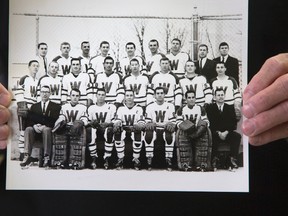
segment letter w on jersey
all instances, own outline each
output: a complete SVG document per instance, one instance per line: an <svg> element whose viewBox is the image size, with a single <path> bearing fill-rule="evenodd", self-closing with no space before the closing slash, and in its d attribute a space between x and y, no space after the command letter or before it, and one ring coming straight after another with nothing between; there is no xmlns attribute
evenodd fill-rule
<svg viewBox="0 0 288 216"><path fill-rule="evenodd" d="M163 111L163 113L160 109L160 111L155 111L156 117L156 122L162 122L160 123L164 122L166 111Z"/></svg>
<svg viewBox="0 0 288 216"><path fill-rule="evenodd" d="M197 88L197 84L193 84L195 85L188 85L190 86L186 85L187 92L188 91L192 91L196 92Z"/></svg>
<svg viewBox="0 0 288 216"><path fill-rule="evenodd" d="M74 122L75 121L79 111L77 109L77 112L76 110L74 114L74 110L69 111L71 112L67 111L66 112L67 116L66 114L67 118L67 122Z"/></svg>
<svg viewBox="0 0 288 216"><path fill-rule="evenodd" d="M70 82L71 88L72 89L79 89L81 84L81 81L77 82L76 81L74 82Z"/></svg>
<svg viewBox="0 0 288 216"><path fill-rule="evenodd" d="M60 87L60 85L55 85L57 84L52 85L51 83L50 88L52 96L53 95L59 95Z"/></svg>
<svg viewBox="0 0 288 216"><path fill-rule="evenodd" d="M174 70L178 70L179 60L178 58L178 60L174 60L170 61L170 65L172 72Z"/></svg>
<svg viewBox="0 0 288 216"><path fill-rule="evenodd" d="M104 123L106 121L107 113L106 111L103 115L103 112L99 112L101 113L95 113L98 123Z"/></svg>
<svg viewBox="0 0 288 216"><path fill-rule="evenodd" d="M193 115L192 113L189 117L189 115L185 115L186 119L189 120L195 124L196 124L196 119L197 121L198 114Z"/></svg>
<svg viewBox="0 0 288 216"><path fill-rule="evenodd" d="M30 86L30 93L32 98L33 98L37 97L37 93L36 86Z"/></svg>
<svg viewBox="0 0 288 216"><path fill-rule="evenodd" d="M136 115L124 115L125 121L126 122L126 126L132 126L134 124L135 116Z"/></svg>
<svg viewBox="0 0 288 216"><path fill-rule="evenodd" d="M137 84L132 85L131 83L130 85L130 89L134 91L136 95L138 95L141 88L142 84L137 85Z"/></svg>
<svg viewBox="0 0 288 216"><path fill-rule="evenodd" d="M170 83L159 83L159 86L164 88L164 93L167 94L170 87Z"/></svg>

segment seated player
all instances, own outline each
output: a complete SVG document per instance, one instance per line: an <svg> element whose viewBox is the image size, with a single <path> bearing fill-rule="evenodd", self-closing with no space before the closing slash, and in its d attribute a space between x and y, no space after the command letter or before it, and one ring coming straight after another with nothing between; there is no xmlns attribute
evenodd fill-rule
<svg viewBox="0 0 288 216"><path fill-rule="evenodd" d="M142 146L142 132L145 128L145 124L144 115L142 107L134 102L135 95L133 90L126 90L125 93L124 105L119 107L117 111L114 126L114 133L115 144L117 152L118 157L118 161L116 165L117 169L123 168L123 162L125 154L124 153L125 148L125 144L124 140L127 134L127 132L131 132L131 137L133 141L133 155L134 169L139 170L141 164L139 159Z"/></svg>
<svg viewBox="0 0 288 216"><path fill-rule="evenodd" d="M192 167L195 167L197 171L204 171L211 167L211 144L209 145L208 135L206 136L209 123L206 113L204 108L196 104L196 93L192 90L185 93L186 102L187 104L181 108L177 110L176 124L178 128L178 139L179 160L181 165L180 169L186 170L192 170ZM189 127L185 127L185 125L189 125Z"/></svg>
<svg viewBox="0 0 288 216"><path fill-rule="evenodd" d="M24 157L23 162L19 164L23 168L29 168L34 159L31 156L32 151L35 140L39 139L42 141L42 145L44 150L44 160L43 167L50 167L50 159L52 140L52 135L51 131L53 126L59 115L61 107L60 105L50 101L49 98L51 93L49 86L42 86L40 92L41 98L41 102L33 104L28 112L27 119L27 126L25 130L24 137ZM42 161L39 162L42 163Z"/></svg>
<svg viewBox="0 0 288 216"><path fill-rule="evenodd" d="M156 101L149 104L146 108L146 118L145 137L144 139L145 143L147 162L148 166L148 170L151 170L152 166L152 159L154 155L154 142L156 138L157 134L155 133L163 133L163 137L165 142L165 155L167 167L167 171L172 171L172 161L174 145L175 137L175 109L172 103L165 102L165 91L163 87L157 87L154 94Z"/></svg>
<svg viewBox="0 0 288 216"><path fill-rule="evenodd" d="M85 154L86 136L83 132L84 132L83 128L85 121L87 125L87 118L86 111L87 109L85 105L79 103L80 95L80 91L77 89L71 89L70 95L71 101L63 105L62 106L59 117L55 123L54 127L52 132L55 132L55 142L53 148L52 165L58 168L67 168L80 169L84 167ZM70 151L67 150L70 149Z"/></svg>
<svg viewBox="0 0 288 216"><path fill-rule="evenodd" d="M105 163L104 164L104 168L107 169L109 168L109 159L111 156L114 144L113 135L113 121L115 116L116 110L116 106L112 104L105 103L106 96L106 92L104 88L101 89L98 89L96 95L97 101L95 105L91 105L88 109L88 118L89 124L92 128L90 133L86 133L91 136L91 142L87 145L89 146L90 156L92 157L91 168L95 170L97 166L96 163L96 158L98 157L97 150L96 140L97 136L97 132L101 132L104 136L105 143L104 144L105 151L104 156Z"/></svg>

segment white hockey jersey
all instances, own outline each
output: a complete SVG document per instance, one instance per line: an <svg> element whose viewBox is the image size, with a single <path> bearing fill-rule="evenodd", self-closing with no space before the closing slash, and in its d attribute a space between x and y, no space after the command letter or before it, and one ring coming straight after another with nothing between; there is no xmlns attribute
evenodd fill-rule
<svg viewBox="0 0 288 216"><path fill-rule="evenodd" d="M44 75L39 81L37 89L37 100L38 102L41 101L40 92L42 86L49 86L50 88L51 93L49 99L51 99L49 100L58 104L61 104L62 90L62 78L61 78L57 76L55 78L49 75Z"/></svg>
<svg viewBox="0 0 288 216"><path fill-rule="evenodd" d="M183 77L185 74L185 65L186 63L190 58L188 54L184 52L179 52L179 53L175 55L171 53L167 54L166 57L170 60L170 64L171 70L178 78Z"/></svg>

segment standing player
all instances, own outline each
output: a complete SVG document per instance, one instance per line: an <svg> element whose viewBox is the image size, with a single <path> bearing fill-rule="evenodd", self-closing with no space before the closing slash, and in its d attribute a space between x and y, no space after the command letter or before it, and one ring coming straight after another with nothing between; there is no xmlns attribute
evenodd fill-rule
<svg viewBox="0 0 288 216"><path fill-rule="evenodd" d="M20 153L20 161L22 161L24 156L24 133L26 125L26 119L28 110L32 105L33 104L37 102L37 86L39 81L36 77L37 74L39 69L39 62L36 60L31 60L28 64L29 74L22 77L19 82L14 92L15 98L17 102L17 109L19 128L20 135L19 136L18 142L18 146Z"/></svg>
<svg viewBox="0 0 288 216"><path fill-rule="evenodd" d="M217 62L219 63L216 63L216 69L218 76L211 81L212 88L214 92L218 89L223 89L225 93L225 102L229 105L234 105L236 113L236 114L238 121L241 117L241 108L242 98L236 81L233 77L229 76L226 75L226 68L225 63L221 62Z"/></svg>
<svg viewBox="0 0 288 216"><path fill-rule="evenodd" d="M205 104L209 104L212 102L213 94L212 96L212 91L209 83L207 82L206 77L196 74L196 69L195 62L194 62L190 60L186 62L185 67L185 71L186 73L184 77L179 80L179 81L182 91L183 96L186 96L185 95L187 91L194 91L195 93L196 100L196 104L203 106ZM182 101L184 105L186 102L186 98L184 97Z"/></svg>
<svg viewBox="0 0 288 216"><path fill-rule="evenodd" d="M71 92L72 89L79 89L81 95L80 96L79 103L84 104L82 105L90 106L92 103L92 96L93 98L92 91L92 86L91 84L89 75L86 73L81 72L81 60L78 58L72 58L71 61L71 73L64 75L62 82L62 104L64 104L68 102L70 102L71 98L69 97L68 92Z"/></svg>
<svg viewBox="0 0 288 216"><path fill-rule="evenodd" d="M220 56L214 59L215 62L224 62L227 69L227 70L226 74L232 77L236 80L236 81L239 86L239 60L229 55L229 47L228 43L224 42L222 42L221 44L220 42L219 48Z"/></svg>
<svg viewBox="0 0 288 216"><path fill-rule="evenodd" d="M140 152L142 148L142 132L145 127L145 123L143 110L141 107L134 103L134 94L133 90L125 90L125 100L124 105L119 107L116 114L114 128L114 132L115 144L117 152L118 157L118 161L116 165L117 169L122 169L123 167L125 144L124 140L127 135L127 133L131 133L131 137L133 141L133 155L134 169L139 170L141 164L139 159L140 155Z"/></svg>
<svg viewBox="0 0 288 216"><path fill-rule="evenodd" d="M46 75L48 71L48 62L47 58L48 46L47 44L42 42L43 43L39 43L37 47L38 48L37 53L36 59L39 63L39 69L37 75L36 73L36 78L39 80L42 76Z"/></svg>
<svg viewBox="0 0 288 216"><path fill-rule="evenodd" d="M181 40L177 39L179 38L174 38L171 43L172 43L171 49L169 54L166 55L166 56L170 61L171 71L179 78L183 76L184 76L185 72L184 71L185 64L190 58L188 54L189 53L182 52L181 49Z"/></svg>
<svg viewBox="0 0 288 216"><path fill-rule="evenodd" d="M131 75L126 76L123 81L125 89L129 89L133 90L134 94L134 102L142 107L146 107L147 103L147 88L149 84L149 79L147 75L143 74L141 74L140 69L140 65L138 60L137 59L133 59L130 61Z"/></svg>
<svg viewBox="0 0 288 216"><path fill-rule="evenodd" d="M48 74L42 77L39 81L37 89L37 93L38 103L41 99L40 92L42 86L49 86L51 94L50 95L50 101L55 102L53 103L61 104L61 100L62 84L62 78L61 78L58 76L57 75L59 67L58 63L52 61L49 65L48 70Z"/></svg>
<svg viewBox="0 0 288 216"><path fill-rule="evenodd" d="M161 70L160 65L160 61L162 57L165 57L165 55L161 53L159 53L159 42L155 39L151 39L148 45L149 48L151 53L146 58L146 66L147 74L150 76L154 73Z"/></svg>
<svg viewBox="0 0 288 216"><path fill-rule="evenodd" d="M120 65L123 78L124 77L128 75L130 75L131 71L130 64L131 59L135 58L138 59L140 65L140 69L141 71L144 67L144 63L145 65L143 58L135 54L136 49L136 45L132 42L128 42L125 47L126 49L127 56L123 58L120 62Z"/></svg>
<svg viewBox="0 0 288 216"><path fill-rule="evenodd" d="M52 132L55 132L66 139L65 146L61 145L58 146L57 140L55 144L55 149L52 158L52 162L54 166L60 166L62 169L67 167L76 169L84 167L84 163L83 152L85 148L86 143L81 142L83 139L83 128L84 124L88 122L86 112L87 114L87 107L79 102L81 92L77 89L71 89L70 95L71 101L63 105L62 106L59 117L56 121ZM59 155L64 155L63 160L59 160ZM61 154L58 153L62 150ZM67 145L70 145L69 148Z"/></svg>
<svg viewBox="0 0 288 216"><path fill-rule="evenodd" d="M196 63L197 71L198 74L205 76L208 82L211 83L211 79L215 78L217 75L216 71L215 70L215 62L212 60L207 58L208 50L208 46L205 44L201 44L200 46L199 44L198 56L199 54L199 59Z"/></svg>
<svg viewBox="0 0 288 216"><path fill-rule="evenodd" d="M82 72L88 73L88 69L90 68L90 58L91 60L90 53L90 45L89 41L84 41L81 44L81 48L82 52L81 56L79 56L80 61L81 59L81 68Z"/></svg>
<svg viewBox="0 0 288 216"><path fill-rule="evenodd" d="M170 71L170 62L168 58L165 57L160 60L161 71L159 72L155 72L150 78L150 85L148 90L147 99L147 104L151 103L153 100L154 89L157 87L163 87L165 91L165 101L172 103L176 108L176 109L181 106L182 98L182 93L177 76Z"/></svg>
<svg viewBox="0 0 288 216"><path fill-rule="evenodd" d="M67 74L70 73L71 65L71 61L72 57L70 56L69 55L71 48L69 43L67 42L62 42L60 46L61 55L60 55L56 57L51 61L53 61L57 62L59 65L59 69L58 76L62 77Z"/></svg>
<svg viewBox="0 0 288 216"><path fill-rule="evenodd" d="M107 56L104 61L104 72L100 73L96 76L96 88L104 88L106 93L106 102L109 103L115 103L116 106L123 102L124 96L124 90L123 83L121 75L116 72L113 71L114 61L113 57Z"/></svg>
<svg viewBox="0 0 288 216"><path fill-rule="evenodd" d="M155 97L156 101L150 104L146 108L146 123L144 139L145 143L147 162L149 171L151 170L152 164L152 159L154 155L154 142L158 133L162 133L165 143L165 154L167 167L168 171L172 171L172 161L175 137L175 110L174 105L165 101L165 89L162 87L156 87L155 90Z"/></svg>
<svg viewBox="0 0 288 216"><path fill-rule="evenodd" d="M91 58L90 63L91 68L94 70L94 74L96 75L100 73L100 72L104 72L104 68L103 64L104 60L107 56L110 56L109 52L110 48L110 46L109 42L105 41L102 41L100 44L100 55L97 55Z"/></svg>
<svg viewBox="0 0 288 216"><path fill-rule="evenodd" d="M115 105L106 103L105 101L106 95L105 89L102 88L97 90L96 96L97 100L96 104L92 105L88 108L88 117L89 123L92 127L91 132L91 141L88 145L90 153L92 159L91 168L95 170L97 166L96 163L96 158L98 157L97 150L96 140L97 136L97 132L100 131L104 136L105 141L104 146L105 150L104 157L105 162L104 164L104 168L107 169L109 168L109 160L111 156L114 144L113 135L113 123L116 111Z"/></svg>

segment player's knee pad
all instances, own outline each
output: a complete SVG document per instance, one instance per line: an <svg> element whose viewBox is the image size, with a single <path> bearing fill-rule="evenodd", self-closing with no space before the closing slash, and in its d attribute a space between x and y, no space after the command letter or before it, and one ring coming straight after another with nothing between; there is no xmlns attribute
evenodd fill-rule
<svg viewBox="0 0 288 216"><path fill-rule="evenodd" d="M163 134L163 138L166 143L169 144L169 145L174 143L175 139L175 133L170 133L172 132L165 131Z"/></svg>
<svg viewBox="0 0 288 216"><path fill-rule="evenodd" d="M142 132L140 131L135 131L132 136L133 141L141 141L142 139Z"/></svg>
<svg viewBox="0 0 288 216"><path fill-rule="evenodd" d="M104 137L106 141L106 142L111 143L113 142L113 138L114 132L113 131L113 127L107 127L105 130ZM119 134L120 134L121 137L121 133L116 133Z"/></svg>
<svg viewBox="0 0 288 216"><path fill-rule="evenodd" d="M150 130L147 130L145 133L145 141L148 145L149 144L153 141L154 137L154 131Z"/></svg>

